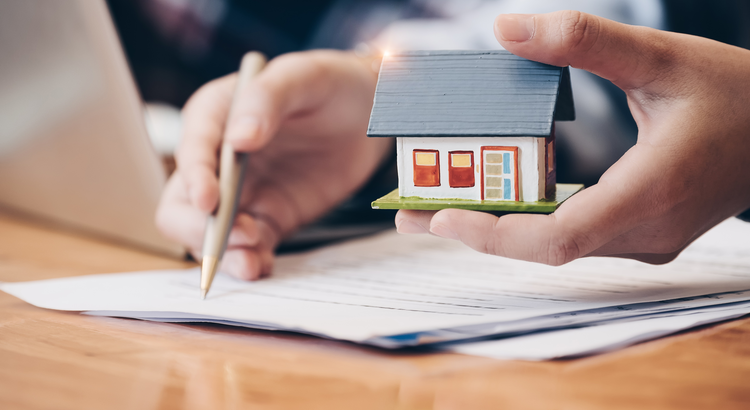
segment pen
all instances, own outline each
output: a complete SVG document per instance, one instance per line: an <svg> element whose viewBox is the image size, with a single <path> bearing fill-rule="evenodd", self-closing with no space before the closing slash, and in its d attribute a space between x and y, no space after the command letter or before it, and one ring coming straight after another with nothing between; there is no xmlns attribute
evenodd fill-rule
<svg viewBox="0 0 750 410"><path fill-rule="evenodd" d="M248 158L248 153L236 153L231 145L227 142L225 134L220 153L219 168L219 201L218 206L214 213L208 216L203 245L200 289L201 287L201 298L205 299L226 248L229 234L233 225ZM259 52L248 52L242 59L239 70L237 83L232 102L234 108L240 90L261 71L266 62L266 58ZM231 118L231 109L228 118Z"/></svg>

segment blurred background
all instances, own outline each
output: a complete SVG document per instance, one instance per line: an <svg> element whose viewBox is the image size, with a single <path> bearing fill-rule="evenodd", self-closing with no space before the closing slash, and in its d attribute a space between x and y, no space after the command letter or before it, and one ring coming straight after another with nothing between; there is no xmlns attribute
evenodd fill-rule
<svg viewBox="0 0 750 410"><path fill-rule="evenodd" d="M242 0L108 0L109 5L142 97L148 103L149 129L157 147L167 158L179 140L179 110L193 92L206 82L236 70L242 55L248 50L258 50L270 57L289 52L319 48L355 49L361 52L376 52L381 49L499 49L493 34L492 23L496 15L502 13L539 13L565 9L575 9L622 22L701 36L746 48L750 47L750 1L744 0L371 0L284 0L264 1ZM558 182L595 184L603 172L636 142L637 128L628 109L624 93L605 80L579 70L573 70L572 77L577 115L576 122L558 124ZM391 163L375 176L369 186L327 219L326 223L361 221L392 224L392 213L369 210L369 202L397 186L395 167Z"/></svg>
<svg viewBox="0 0 750 410"><path fill-rule="evenodd" d="M562 9L577 9L630 24L643 25L706 37L746 48L750 45L750 2L746 0L395 0L285 0L265 1L243 0L108 0L116 24L142 96L145 101L180 108L194 91L206 82L236 70L241 57L247 50L258 50L271 57L284 53L315 48L360 49L383 47L409 49L499 49L492 32L492 21L497 14L504 12L545 12ZM590 185L635 142L637 130L629 114L623 93L606 82L578 72L573 79L579 121L559 125L559 154L561 167L557 176L560 182L581 182ZM164 133L176 130L167 126Z"/></svg>
<svg viewBox="0 0 750 410"><path fill-rule="evenodd" d="M434 20L447 26L456 24L461 17L486 8L490 4L515 11L524 8L529 10L577 8L598 11L606 10L608 15L622 21L635 22L637 13L626 8L646 8L651 17L641 18L642 22L652 25L661 25L670 30L698 35L745 47L750 40L750 2L743 0L663 0L664 12L654 11L654 7L643 1L598 0L594 1L543 1L527 0L519 7L516 1L446 0L285 0L265 1L243 0L108 0L114 18L143 97L148 101L161 101L180 107L199 86L210 80L236 70L240 58L247 50L259 50L271 57L284 53L315 48L350 49L361 43L373 42L390 26L399 21ZM464 32L464 42L468 47L476 35L477 27ZM497 44L492 44L492 27L480 26L490 38L490 44L480 44L490 48L498 48ZM600 7L596 3L611 3L612 7ZM658 14L663 14L666 21L662 21ZM421 38L417 32L408 34Z"/></svg>

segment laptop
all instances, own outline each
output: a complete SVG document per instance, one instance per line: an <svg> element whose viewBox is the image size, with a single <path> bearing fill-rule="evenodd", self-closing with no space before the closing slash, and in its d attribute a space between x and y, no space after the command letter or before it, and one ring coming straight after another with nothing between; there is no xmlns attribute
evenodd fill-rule
<svg viewBox="0 0 750 410"><path fill-rule="evenodd" d="M163 238L155 227L154 215L167 176L161 160L151 145L145 128L142 104L104 0L21 0L17 1L0 1L0 157L0 207L12 213L25 214L69 228L150 250L177 256L184 255L183 248Z"/></svg>

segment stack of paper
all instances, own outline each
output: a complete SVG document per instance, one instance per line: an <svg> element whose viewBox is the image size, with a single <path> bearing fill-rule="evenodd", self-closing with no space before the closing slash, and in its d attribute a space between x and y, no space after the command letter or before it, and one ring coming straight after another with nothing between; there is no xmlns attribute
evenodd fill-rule
<svg viewBox="0 0 750 410"><path fill-rule="evenodd" d="M503 340L439 346L461 352L508 358L543 359L596 352L708 322L735 317L750 311L750 223L730 220L711 231L686 250L676 261L659 267L633 261L613 258L586 258L557 268L480 254L458 243L429 236L403 236L390 232L302 254L280 257L273 278L248 283L219 274L206 301L200 299L198 270L143 272L99 275L31 282L1 284L1 289L39 307L86 312L90 314L173 322L209 322L263 329L294 331L390 348L469 340L498 336Z"/></svg>

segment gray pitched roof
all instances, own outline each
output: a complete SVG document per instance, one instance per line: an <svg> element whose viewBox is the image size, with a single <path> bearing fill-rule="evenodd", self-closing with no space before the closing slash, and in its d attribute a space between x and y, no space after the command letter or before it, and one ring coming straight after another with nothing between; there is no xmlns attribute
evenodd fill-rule
<svg viewBox="0 0 750 410"><path fill-rule="evenodd" d="M382 63L367 135L371 137L422 136L532 136L542 137L550 135L554 120L575 120L575 113L568 69L535 62L518 57L504 50L486 51L412 51L386 56Z"/></svg>

